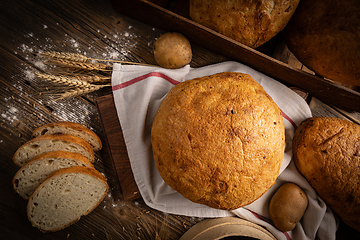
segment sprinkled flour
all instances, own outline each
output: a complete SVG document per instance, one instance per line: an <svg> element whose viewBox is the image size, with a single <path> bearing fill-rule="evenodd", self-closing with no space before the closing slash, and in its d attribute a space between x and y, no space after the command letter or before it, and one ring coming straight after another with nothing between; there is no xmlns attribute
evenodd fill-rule
<svg viewBox="0 0 360 240"><path fill-rule="evenodd" d="M75 121L82 124L86 125L90 121L92 116L91 115L93 106L91 104L87 103L82 100L77 98L74 98L70 100L72 101L60 101L56 102L56 107L52 113L61 119L65 121ZM78 107L74 110L74 105Z"/></svg>
<svg viewBox="0 0 360 240"><path fill-rule="evenodd" d="M12 123L19 120L16 115L17 115L18 109L16 109L16 108L12 106L8 106L8 111L6 113L2 113L1 116L3 119L4 120L11 124Z"/></svg>
<svg viewBox="0 0 360 240"><path fill-rule="evenodd" d="M37 71L51 72L52 66L47 64L42 58L36 55L40 53L55 51L75 53L81 54L90 58L98 59L111 60L129 61L130 53L131 50L137 48L139 36L133 33L133 26L128 26L128 30L120 31L115 29L111 32L105 32L99 29L96 32L99 37L87 42L83 43L79 37L66 34L61 38L53 39L54 33L47 35L46 31L55 30L51 26L40 22L39 27L43 32L39 36L32 32L24 34L25 42L21 44L14 50L14 54L19 56L25 60L18 66L19 72L13 76L13 88L17 90L20 95L26 94L29 100L25 102L24 98L15 99L12 95L12 90L8 91L9 95L3 97L7 104L1 113L1 120L12 123L19 120L17 117L22 111L31 110L36 118L43 118L42 114L44 110L44 106L48 105L52 110L52 114L65 121L74 121L85 124L93 119L94 106L82 99L77 98L61 100L54 103L46 102L39 94L42 89L38 83L41 81L36 75ZM39 88L39 93L27 93L27 88ZM101 45L104 49L98 49L98 40L107 43ZM19 102L21 102L19 110L14 106L19 106ZM150 36L150 41L154 41ZM153 42L149 42L149 46ZM47 84L42 82L40 84ZM24 82L29 85L25 85Z"/></svg>

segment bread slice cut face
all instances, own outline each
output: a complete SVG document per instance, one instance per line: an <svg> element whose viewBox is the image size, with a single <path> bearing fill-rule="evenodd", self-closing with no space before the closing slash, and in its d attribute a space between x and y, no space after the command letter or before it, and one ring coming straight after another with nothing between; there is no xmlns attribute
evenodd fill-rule
<svg viewBox="0 0 360 240"><path fill-rule="evenodd" d="M77 166L94 167L87 158L80 154L76 153L61 151L51 152L42 154L34 158L17 171L13 179L13 187L16 192L24 199L28 200L32 194L41 183L49 176L57 170L70 167Z"/></svg>
<svg viewBox="0 0 360 240"><path fill-rule="evenodd" d="M33 226L44 232L51 232L60 230L78 221L84 215L88 214L98 206L106 195L108 190L108 185L104 176L99 172L93 168L83 167L78 166L58 170L46 179L35 191L28 201L27 211L28 217Z"/></svg>
<svg viewBox="0 0 360 240"><path fill-rule="evenodd" d="M94 152L90 144L81 138L69 135L59 134L53 135L45 135L32 139L21 146L15 153L13 157L13 160L15 164L21 167L35 157L44 153L55 151L65 151L78 153L88 158L91 163L95 162L94 161Z"/></svg>

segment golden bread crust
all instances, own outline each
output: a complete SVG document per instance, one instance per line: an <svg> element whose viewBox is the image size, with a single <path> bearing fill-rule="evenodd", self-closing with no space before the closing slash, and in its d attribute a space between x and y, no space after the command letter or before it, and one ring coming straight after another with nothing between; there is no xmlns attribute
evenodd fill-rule
<svg viewBox="0 0 360 240"><path fill-rule="evenodd" d="M214 208L232 210L251 203L264 194L275 182L278 175L284 152L285 136L284 124L281 111L260 85L250 75L231 72L226 72L194 79L179 84L172 88L161 104L153 123L151 137L155 163L160 174L166 183L185 197L194 202L204 204Z"/></svg>
<svg viewBox="0 0 360 240"><path fill-rule="evenodd" d="M102 144L101 140L97 134L85 126L81 124L75 122L63 121L58 121L56 122L52 122L37 128L33 131L32 136L33 138L38 137L45 134L70 134L67 130L68 133L64 133L67 129L71 129L75 131L82 132L82 134L73 134L77 132L72 132L71 135L73 135L79 137L84 137L87 139L83 139L90 143L94 149L94 151L98 151L102 149ZM92 144L92 142L93 141L96 143ZM54 129L58 129L56 130L54 132ZM84 136L79 136L82 135ZM91 138L90 140L88 139Z"/></svg>
<svg viewBox="0 0 360 240"><path fill-rule="evenodd" d="M18 148L13 157L13 160L16 165L22 166L19 162L19 156L18 152L23 151L23 148L30 146L34 143L35 144L39 142L52 141L57 141L61 142L61 141L74 143L79 145L83 147L89 154L89 160L92 164L95 160L95 157L93 149L91 145L86 141L81 138L75 136L63 134L54 134L50 135L42 135L38 137L32 139L23 144L22 146Z"/></svg>
<svg viewBox="0 0 360 240"><path fill-rule="evenodd" d="M337 213L344 222L358 231L360 231L360 137L360 126L347 120L327 117L316 117L305 120L296 131L293 141L293 150L295 163L299 171L309 182L318 194L335 213Z"/></svg>
<svg viewBox="0 0 360 240"><path fill-rule="evenodd" d="M107 181L104 175L102 174L97 170L93 167L76 166L72 166L74 167L60 169L55 172L48 177L48 179L52 178L53 177L67 173L83 173L94 177L100 180L105 184L107 185L107 190L108 188L108 186Z"/></svg>
<svg viewBox="0 0 360 240"><path fill-rule="evenodd" d="M360 1L356 0L344 1L346 2L329 0L322 1L302 0L292 18L284 30L284 38L288 47L298 60L310 69L322 76L332 80L347 84L360 86L360 9Z"/></svg>
<svg viewBox="0 0 360 240"><path fill-rule="evenodd" d="M218 0L190 0L190 16L192 20L250 47L255 48L265 43L273 37L285 27L293 14L300 0L281 0L265 1L255 0L257 1L239 0L224 1Z"/></svg>

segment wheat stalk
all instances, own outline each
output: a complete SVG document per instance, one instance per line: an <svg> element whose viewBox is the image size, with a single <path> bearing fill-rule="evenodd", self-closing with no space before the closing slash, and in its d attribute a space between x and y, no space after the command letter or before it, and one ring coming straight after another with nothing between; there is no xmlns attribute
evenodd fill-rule
<svg viewBox="0 0 360 240"><path fill-rule="evenodd" d="M72 76L73 79L77 79L81 81L84 81L90 83L99 83L97 84L105 83L109 83L111 80L111 76L106 76L93 74L89 75L81 74L74 74L76 75Z"/></svg>
<svg viewBox="0 0 360 240"><path fill-rule="evenodd" d="M83 62L83 63L92 61L105 62L112 62L137 65L142 65L151 66L148 64L132 62L117 60L111 60L101 59L89 58L83 55L76 53L68 53L52 51L53 52L44 52L39 55L53 59L64 60L66 60L76 62Z"/></svg>
<svg viewBox="0 0 360 240"><path fill-rule="evenodd" d="M111 86L111 84L101 85L97 85L89 84L91 85L81 88L79 88L71 89L67 91L60 93L51 93L50 95L52 96L57 100L65 99L75 97L89 93L96 91L102 88Z"/></svg>
<svg viewBox="0 0 360 240"><path fill-rule="evenodd" d="M82 76L80 77L84 79L83 80L88 82L89 83L107 83L111 82L111 77L102 77L94 75L95 76Z"/></svg>
<svg viewBox="0 0 360 240"><path fill-rule="evenodd" d="M76 53L59 52L53 51L51 52L44 52L39 54L40 56L48 58L50 63L62 67L67 68L72 70L72 73L54 70L58 75L53 74L37 73L37 76L50 82L56 84L53 88L45 87L48 91L43 95L51 95L56 100L74 97L93 92L105 87L111 86L111 80L112 66L101 62L115 62L127 64L132 64L147 65L147 64L127 62L125 61L108 60L89 58L83 55Z"/></svg>
<svg viewBox="0 0 360 240"><path fill-rule="evenodd" d="M75 75L65 74L58 75L50 74L36 73L37 76L50 82L51 82L59 84L63 84L67 86L85 86L91 83L95 83L100 84L109 83L111 80L111 76L101 76L93 74L94 75L74 74Z"/></svg>
<svg viewBox="0 0 360 240"><path fill-rule="evenodd" d="M90 85L91 84L86 81L83 81L77 78L75 78L64 76L58 76L50 74L36 73L38 77L42 78L53 83L67 85L65 86L78 87L85 87Z"/></svg>
<svg viewBox="0 0 360 240"><path fill-rule="evenodd" d="M70 53L60 52L53 51L51 52L44 52L40 54L42 56L55 59L61 59L73 61L80 62L84 62L88 61L88 58L86 56L79 54L74 53Z"/></svg>
<svg viewBox="0 0 360 240"><path fill-rule="evenodd" d="M51 62L58 65L69 68L74 68L91 71L111 71L111 69L112 67L106 64L98 63L94 63L82 62L74 61L67 59L59 59L55 58L57 59L52 59Z"/></svg>

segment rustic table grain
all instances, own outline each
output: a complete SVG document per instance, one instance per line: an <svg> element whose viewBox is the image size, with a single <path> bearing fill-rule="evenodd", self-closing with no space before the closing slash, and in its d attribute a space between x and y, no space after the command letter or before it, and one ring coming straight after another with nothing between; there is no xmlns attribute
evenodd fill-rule
<svg viewBox="0 0 360 240"><path fill-rule="evenodd" d="M59 120L78 122L92 129L104 141L104 136L95 102L95 98L111 94L110 86L94 92L72 98L53 101L45 97L47 90L46 84L40 84L36 72L46 72L51 70L51 66L47 65L37 54L52 51L78 53L90 58L114 61L125 61L145 64L156 64L152 54L152 44L164 31L119 13L112 8L110 1L82 0L7 0L0 3L0 30L1 34L0 47L0 107L1 111L0 124L0 187L2 191L0 199L0 239L177 239L192 226L203 219L162 213L146 206L142 200L124 201L119 190L119 184L111 161L105 152L97 152L95 167L107 177L110 187L109 193L101 204L90 214L81 218L79 222L61 231L53 233L43 233L31 226L26 214L26 202L14 192L11 181L18 168L12 161L13 154L20 146L31 138L31 133L34 129L47 123ZM308 100L314 116L334 116L360 123L360 113L354 112L350 113L338 108L329 106L310 96ZM211 52L198 45L193 45L193 54L192 67L198 67L229 60L225 57ZM303 68L281 43L274 53L274 57L299 68ZM349 239L360 238L360 234L341 223L337 239Z"/></svg>

